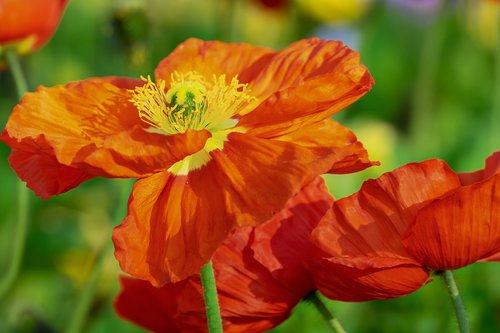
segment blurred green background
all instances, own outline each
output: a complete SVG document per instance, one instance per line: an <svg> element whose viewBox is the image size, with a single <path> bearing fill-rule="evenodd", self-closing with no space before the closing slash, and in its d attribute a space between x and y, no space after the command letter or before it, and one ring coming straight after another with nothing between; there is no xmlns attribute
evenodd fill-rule
<svg viewBox="0 0 500 333"><path fill-rule="evenodd" d="M382 165L354 175L327 176L328 185L336 198L355 192L364 180L409 162L435 157L445 159L456 171L468 171L482 168L485 158L500 146L500 5L488 1L388 0L384 1L332 0L263 1L269 3L285 3L284 7L270 8L258 1L232 0L71 0L58 30L47 46L22 60L32 90L39 85L53 85L95 76L120 75L136 77L153 73L156 64L178 44L189 37L247 42L279 49L298 39L315 35L325 39L340 39L356 49L376 80L373 90L347 110L334 117L344 124L351 127L368 149L372 158L381 161ZM5 300L0 303L0 332L66 332L71 316L97 261L103 260L102 273L93 276L98 286L83 332L138 332L142 330L118 318L112 308L112 301L118 290L117 279L119 269L112 255L110 231L124 214L119 193L131 187L131 183L104 179L94 179L67 193L46 201L32 195L28 238L20 274ZM349 332L456 332L455 319L444 287L436 280L413 294L400 299L362 303L327 303ZM455 272L474 332L500 332L500 264L475 264ZM5 273L11 257L15 229L16 177L6 161L10 150L2 143L0 152L0 275ZM276 328L272 332L329 332L327 327L310 304L300 304L288 321ZM0 75L0 123L3 127L17 99L11 76L5 69ZM117 210L118 221L112 221Z"/></svg>

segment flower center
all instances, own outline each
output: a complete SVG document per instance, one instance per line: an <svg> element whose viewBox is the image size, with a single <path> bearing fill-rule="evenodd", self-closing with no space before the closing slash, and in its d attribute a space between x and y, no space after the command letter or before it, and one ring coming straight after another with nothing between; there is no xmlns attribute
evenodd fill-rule
<svg viewBox="0 0 500 333"><path fill-rule="evenodd" d="M137 107L140 119L151 126L153 132L159 132L166 135L184 133L187 129L217 131L233 127L237 124L237 119L231 119L234 115L240 112L248 103L254 99L248 92L246 84L240 84L236 76L227 84L225 75L214 76L210 82L196 72L181 74L174 72L171 77L171 86L165 93L166 82L160 79L157 83L152 82L150 76L141 78L146 84L131 91L132 95L131 102Z"/></svg>

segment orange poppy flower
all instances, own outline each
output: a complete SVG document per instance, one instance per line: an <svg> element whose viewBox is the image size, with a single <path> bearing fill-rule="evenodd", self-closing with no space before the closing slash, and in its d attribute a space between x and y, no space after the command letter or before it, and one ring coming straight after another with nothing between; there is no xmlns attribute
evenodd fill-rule
<svg viewBox="0 0 500 333"><path fill-rule="evenodd" d="M355 172L372 165L365 150L351 131L328 118L359 98L371 88L373 81L366 68L359 63L359 55L339 42L314 39L298 41L281 51L241 44L229 44L191 39L178 46L156 69L156 84L149 77L142 80L112 77L91 79L50 88L41 87L34 93L28 93L14 110L0 138L13 148L9 161L16 172L36 194L46 198L68 190L93 177L138 177L129 201L129 211L124 223L114 230L115 255L124 271L158 286L183 279L198 272L203 264L209 261L218 246L236 226L253 225L264 222L281 209L288 199L319 174Z"/></svg>
<svg viewBox="0 0 500 333"><path fill-rule="evenodd" d="M49 40L57 28L67 2L67 0L0 0L0 21L2 25L0 32L0 47L7 45L14 45L20 53L28 52L41 47Z"/></svg>
<svg viewBox="0 0 500 333"><path fill-rule="evenodd" d="M267 222L256 227L240 228L218 248L213 258L213 265L215 273L224 332L260 332L274 327L289 317L291 309L303 298L315 289L313 282L304 265L311 246L309 239L312 230L331 206L332 200L321 178L318 178L287 202L284 209ZM115 302L115 308L122 317L155 332L203 332L207 330L202 288L198 277L191 277L186 280L156 288L146 281L121 277L122 290Z"/></svg>
<svg viewBox="0 0 500 333"><path fill-rule="evenodd" d="M415 291L428 281L430 270L452 270L483 260L498 260L500 249L500 174L500 152L487 159L485 169L474 173L459 175L453 172L445 162L436 159L407 165L383 175L378 179L365 182L359 192L335 202L332 209L314 231L312 237L321 252L313 261L311 266L318 289L329 298L348 301L359 301L399 297Z"/></svg>

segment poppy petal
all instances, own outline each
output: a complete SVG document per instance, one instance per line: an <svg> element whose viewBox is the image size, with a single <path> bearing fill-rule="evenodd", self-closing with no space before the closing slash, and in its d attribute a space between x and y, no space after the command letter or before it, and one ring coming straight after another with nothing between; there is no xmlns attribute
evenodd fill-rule
<svg viewBox="0 0 500 333"><path fill-rule="evenodd" d="M230 44L217 41L204 41L194 38L190 38L181 44L168 56L160 62L155 71L156 78L165 80L168 86L173 72L184 73L195 71L206 78L211 78L215 76L225 75L228 80L237 75L238 79L241 83L250 83L250 90L258 81L254 78L260 71L268 56L276 53L273 50L262 47L257 47L243 43L232 43Z"/></svg>
<svg viewBox="0 0 500 333"><path fill-rule="evenodd" d="M258 233L260 240L256 240L255 230L250 227L239 228L218 248L212 259L218 293L222 319L225 332L262 332L277 325L289 317L291 309L314 288L304 269L300 271L289 265L290 261L285 261L282 269L289 272L278 277L258 260L253 248L259 248L262 240L272 238L272 233L280 228L292 231L296 226L287 213L264 224L269 228L262 228ZM158 289L145 281L126 278L122 278L122 289L115 303L116 309L123 317L151 330L161 332L182 332L191 331L202 332L206 331L205 314L201 285L198 277L194 276L183 281L167 284ZM304 201L301 193L315 191L320 186L319 190L323 191L324 187L318 180L288 202L287 206L296 214L308 214L310 209ZM281 279L285 277L297 282L303 278L300 288L289 288L290 283ZM283 238L283 241L293 243L293 239L301 239L302 244L308 235L307 231L301 238L298 231L295 238ZM268 256L273 256L274 252L268 252ZM306 197L316 195L310 192ZM317 202L313 202L312 205L316 206Z"/></svg>
<svg viewBox="0 0 500 333"><path fill-rule="evenodd" d="M312 181L315 177L328 171L337 160L335 148L327 147L306 147L290 142L274 140L266 140L240 133L231 133L222 150L212 152L212 157L221 172L225 177L223 188L227 208L236 219L239 225L256 225L269 219L283 208L288 199L297 194L304 185Z"/></svg>
<svg viewBox="0 0 500 333"><path fill-rule="evenodd" d="M416 217L415 221L409 228L404 243L408 250L425 266L436 270L455 269L466 266L475 262L493 255L500 251L500 175L496 175L483 182L463 187L444 197L436 200L420 210Z"/></svg>
<svg viewBox="0 0 500 333"><path fill-rule="evenodd" d="M274 137L266 137L274 140L291 142L306 147L330 147L337 157L334 163L328 173L341 174L357 172L363 170L368 167L380 164L377 162L373 162L369 160L367 151L357 139L353 132L348 128L331 119L327 119L322 121L303 126L299 129L292 132Z"/></svg>
<svg viewBox="0 0 500 333"><path fill-rule="evenodd" d="M304 295L314 289L314 285L303 263L310 257L311 244L310 239L311 232L333 203L333 199L329 193L322 178L318 176L314 181L307 185L294 197L289 200L283 210L273 216L271 220L254 228L254 239L252 245L255 259L268 269L275 278L290 289L299 292L301 289Z"/></svg>
<svg viewBox="0 0 500 333"><path fill-rule="evenodd" d="M326 216L312 233L312 238L319 251L312 261L311 267L316 282L331 298L346 297L346 290L337 288L340 282L331 283L327 280L328 274L320 270L331 272L345 265L346 276L338 275L336 279L344 279L346 285L351 278L369 275L367 279L357 279L358 287L354 287L350 290L359 300L377 294L381 295L383 284L371 284L376 275L384 281L387 292L385 297L397 297L416 290L426 281L427 270L420 266L419 262L413 259L402 243L402 237L407 227L413 220L419 208L430 200L457 188L460 184L457 175L441 160L429 160L421 163L412 163L385 174L375 180L369 180L364 183L359 192L335 202L330 215ZM404 280L398 281L386 275L384 266L390 270L403 268L409 271ZM368 265L371 259L362 259L363 265L356 264L357 258L372 258L379 266ZM371 290L375 290L364 295L360 294L363 290ZM400 290L396 293L390 295L394 290ZM401 289L403 285L411 288Z"/></svg>
<svg viewBox="0 0 500 333"><path fill-rule="evenodd" d="M32 153L27 153L21 150L13 149L9 158L9 162L21 180L27 181L29 187L39 196L46 199L56 194L65 192L77 186L81 183L94 177L78 169L66 166L61 164L51 155Z"/></svg>
<svg viewBox="0 0 500 333"><path fill-rule="evenodd" d="M192 172L186 176L175 176L166 171L138 180L135 184L130 198L128 215L122 224L114 229L113 236L115 247L115 254L123 271L141 279L149 280L154 286L161 286L169 282L177 282L199 272L203 264L209 261L218 246L227 236L232 229L234 221L227 213L224 200L217 177L219 173L213 172L214 163L210 163L203 168Z"/></svg>
<svg viewBox="0 0 500 333"><path fill-rule="evenodd" d="M474 172L462 173L458 174L460 178L462 185L470 185L474 183L479 182L493 176L494 175L500 173L500 151L494 153L487 158L485 162L485 168Z"/></svg>
<svg viewBox="0 0 500 333"><path fill-rule="evenodd" d="M92 176L121 177L141 177L166 168L180 159L201 149L210 134L205 131L188 131L183 134L169 136L151 133L145 130L147 125L140 120L136 109L128 100L128 90L143 81L124 78L109 77L100 79L91 79L49 88L41 87L34 93L27 93L21 103L15 107L0 138L14 149L35 154L35 160L39 154L48 155L59 163L71 168L77 168ZM48 168L45 173L54 175L54 171L49 164L39 166ZM36 181L26 178L29 187L34 188ZM37 192L45 192L41 187Z"/></svg>
<svg viewBox="0 0 500 333"><path fill-rule="evenodd" d="M259 105L251 112L242 116L239 125L250 129L249 133L260 136L275 135L281 132L299 128L307 121L313 122L327 118L351 104L367 92L373 84L373 80L367 69L359 63L359 54L338 42L330 41L324 41L314 38L297 42L276 54L266 67L256 79L262 83L263 91L258 90L260 86L251 89L258 96L268 95L268 98Z"/></svg>

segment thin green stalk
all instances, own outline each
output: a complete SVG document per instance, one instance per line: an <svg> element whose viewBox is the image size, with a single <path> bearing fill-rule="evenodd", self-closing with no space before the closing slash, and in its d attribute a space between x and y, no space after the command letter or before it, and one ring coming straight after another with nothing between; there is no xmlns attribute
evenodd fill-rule
<svg viewBox="0 0 500 333"><path fill-rule="evenodd" d="M65 332L72 333L77 333L82 332L93 300L96 294L98 286L106 260L112 251L113 247L111 241L108 241L103 247L96 259L88 280L76 304L72 315L70 316L68 328ZM118 199L118 203L113 220L113 226L118 225L125 216L126 212L126 208L131 187L131 182L124 180L118 180L119 190Z"/></svg>
<svg viewBox="0 0 500 333"><path fill-rule="evenodd" d="M217 292L215 279L211 261L204 265L201 271L201 280L203 288L207 318L207 322L209 333L222 333L223 331Z"/></svg>
<svg viewBox="0 0 500 333"><path fill-rule="evenodd" d="M331 329L335 333L346 333L346 332L336 317L335 318L318 294L318 292L312 292L306 299L311 302L316 308L325 320Z"/></svg>
<svg viewBox="0 0 500 333"><path fill-rule="evenodd" d="M12 237L13 241L11 260L6 273L0 281L0 301L4 298L5 294L10 290L18 275L21 266L26 240L28 225L29 195L28 190L23 182L19 180L17 187L17 222L14 236ZM12 73L16 87L19 100L27 92L28 88L27 83L17 55L13 50L8 50L5 52L7 63Z"/></svg>
<svg viewBox="0 0 500 333"><path fill-rule="evenodd" d="M449 11L449 1L445 0L433 24L429 24L424 32L424 34L415 82L415 87L412 102L411 126L410 131L412 143L415 147L414 151L423 153L425 157L430 154L434 154L440 149L438 133L435 116L436 94L436 84L438 75L446 29L448 23L446 19Z"/></svg>
<svg viewBox="0 0 500 333"><path fill-rule="evenodd" d="M470 327L468 322L467 317L466 311L453 275L452 271L446 270L438 273L442 279L447 288L449 295L453 305L459 328L460 333L470 333Z"/></svg>

